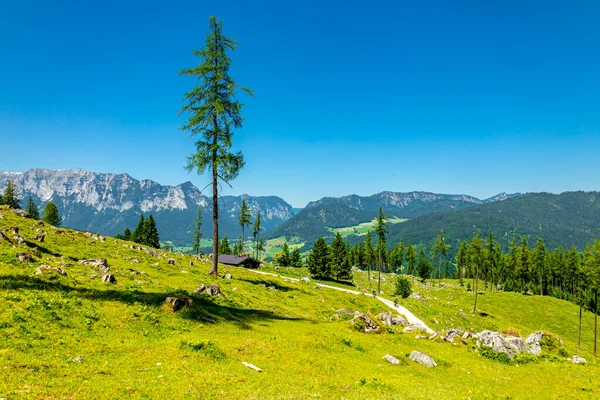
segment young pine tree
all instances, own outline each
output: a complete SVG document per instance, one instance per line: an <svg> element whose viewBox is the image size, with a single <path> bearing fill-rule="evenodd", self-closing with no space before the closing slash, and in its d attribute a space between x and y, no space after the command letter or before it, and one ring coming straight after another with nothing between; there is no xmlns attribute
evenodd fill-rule
<svg viewBox="0 0 600 400"><path fill-rule="evenodd" d="M147 236L146 233L146 226L145 219L143 214L141 214L137 225L132 234L131 239L134 242L139 244L146 245L145 240Z"/></svg>
<svg viewBox="0 0 600 400"><path fill-rule="evenodd" d="M378 267L378 293L382 292L381 291L381 273L385 260L386 239L386 235L388 231L388 228L385 222L387 221L387 217L383 214L382 207L380 207L378 215L376 219L376 224L374 229L377 237L376 249L377 253Z"/></svg>
<svg viewBox="0 0 600 400"><path fill-rule="evenodd" d="M239 218L238 222L241 227L241 231L242 235L241 237L240 254L243 253L243 244L245 240L245 227L250 226L251 222L251 216L250 209L248 205L245 197L242 197L242 200L240 209Z"/></svg>
<svg viewBox="0 0 600 400"><path fill-rule="evenodd" d="M362 244L363 248L364 261L367 268L369 287L371 283L371 278L370 274L372 267L375 262L375 252L372 240L371 231L367 231L365 238Z"/></svg>
<svg viewBox="0 0 600 400"><path fill-rule="evenodd" d="M213 252L212 263L209 273L218 276L218 245L219 241L218 218L218 179L227 183L236 178L244 164L242 152L231 152L233 131L231 130L241 128L243 120L241 116L242 104L235 99L236 91L239 87L230 74L231 60L227 52L233 51L238 43L223 34L221 21L214 17L209 18L209 32L206 37L205 47L201 50L192 50L193 54L201 59L200 63L195 67L182 70L180 74L194 77L196 84L184 97L184 105L181 110L181 114L187 114L187 120L181 129L190 132L192 136L200 136L196 144L196 152L188 157L186 168L190 171L195 170L200 174L209 171L212 177L213 237ZM250 89L241 89L248 93L252 95Z"/></svg>
<svg viewBox="0 0 600 400"><path fill-rule="evenodd" d="M333 241L329 247L329 268L332 278L336 280L349 279L351 276L351 267L348 256L347 247L342 238L339 232L337 232Z"/></svg>
<svg viewBox="0 0 600 400"><path fill-rule="evenodd" d="M298 247L297 247L292 250L292 251L290 255L290 266L292 267L301 268L303 265L300 251Z"/></svg>
<svg viewBox="0 0 600 400"><path fill-rule="evenodd" d="M483 241L480 236L479 231L473 238L471 243L470 250L470 262L475 273L474 278L474 299L473 314L476 314L477 302L478 289L479 277L479 272L481 268L485 261L485 255L483 245Z"/></svg>
<svg viewBox="0 0 600 400"><path fill-rule="evenodd" d="M254 246L254 250L256 253L256 258L260 258L259 257L258 245L261 231L261 218L260 209L258 209L257 212L253 226L252 232L253 236Z"/></svg>
<svg viewBox="0 0 600 400"><path fill-rule="evenodd" d="M413 275L417 273L416 268L416 263L417 257L416 252L413 245L409 243L408 247L407 248L407 253L406 257L407 263L406 274L409 275Z"/></svg>
<svg viewBox="0 0 600 400"><path fill-rule="evenodd" d="M129 228L126 228L122 236L122 239L128 241L130 241L132 237L132 233Z"/></svg>
<svg viewBox="0 0 600 400"><path fill-rule="evenodd" d="M287 243L288 242L284 242L282 248L282 249L279 253L274 256L274 260L279 266L286 267L290 266L291 261L290 258L289 247Z"/></svg>
<svg viewBox="0 0 600 400"><path fill-rule="evenodd" d="M36 220L40 219L38 208L33 201L31 196L29 196L27 205L25 211L28 213L29 217Z"/></svg>
<svg viewBox="0 0 600 400"><path fill-rule="evenodd" d="M230 254L232 253L227 236L225 236L221 241L218 247L218 254Z"/></svg>
<svg viewBox="0 0 600 400"><path fill-rule="evenodd" d="M61 222L61 220L57 206L52 202L48 202L45 207L44 210L42 220L53 226L60 226Z"/></svg>

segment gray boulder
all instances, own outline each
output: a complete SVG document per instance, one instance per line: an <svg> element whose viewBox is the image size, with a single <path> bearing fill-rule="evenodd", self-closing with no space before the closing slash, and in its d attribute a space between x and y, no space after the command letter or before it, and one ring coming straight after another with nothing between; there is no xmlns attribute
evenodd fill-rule
<svg viewBox="0 0 600 400"><path fill-rule="evenodd" d="M232 275L228 273L229 274L225 274L223 278L224 279L231 279L233 278Z"/></svg>
<svg viewBox="0 0 600 400"><path fill-rule="evenodd" d="M410 354L409 358L415 362L419 363L428 367L436 367L437 363L429 356L419 351L414 351L410 353Z"/></svg>
<svg viewBox="0 0 600 400"><path fill-rule="evenodd" d="M541 331L537 331L529 335L526 339L526 343L529 347L530 352L536 355L540 355L542 350L541 345L542 340L546 337L550 337L550 340L554 340L558 341L559 345L562 346L563 342L561 338L557 337L552 337L548 336L545 332Z"/></svg>
<svg viewBox="0 0 600 400"><path fill-rule="evenodd" d="M96 266L97 267L103 272L108 272L110 268L109 267L107 263L107 259L103 258L99 258L99 259L80 260L79 263L86 265Z"/></svg>
<svg viewBox="0 0 600 400"><path fill-rule="evenodd" d="M395 365L400 364L400 360L393 356L389 354L384 355L382 358L387 360L390 364L394 364Z"/></svg>
<svg viewBox="0 0 600 400"><path fill-rule="evenodd" d="M16 254L20 262L22 262L31 263L33 260L32 254L30 253L25 252L21 252Z"/></svg>
<svg viewBox="0 0 600 400"><path fill-rule="evenodd" d="M392 313L390 312L382 312L384 313L380 313L378 317L382 322L385 326L392 326Z"/></svg>
<svg viewBox="0 0 600 400"><path fill-rule="evenodd" d="M167 261L167 263L171 265L175 264L175 260L173 258L169 258Z"/></svg>
<svg viewBox="0 0 600 400"><path fill-rule="evenodd" d="M43 264L37 268L35 273L36 275L40 275L44 273L45 272L55 272L60 274L61 275L65 276L68 274L64 270L58 267L54 267Z"/></svg>
<svg viewBox="0 0 600 400"><path fill-rule="evenodd" d="M504 337L499 333L488 330L484 330L476 335L477 341L477 346L486 346L491 348L494 352L507 354L511 359L514 358L514 351Z"/></svg>
<svg viewBox="0 0 600 400"><path fill-rule="evenodd" d="M570 359L569 360L574 364L586 364L587 362L588 361L584 358L577 355L575 355Z"/></svg>
<svg viewBox="0 0 600 400"><path fill-rule="evenodd" d="M403 329L403 332L407 332L424 330L426 328L419 324L410 324Z"/></svg>
<svg viewBox="0 0 600 400"><path fill-rule="evenodd" d="M368 316L357 311L356 312L355 310L353 320L352 318L351 323L356 323L360 321L362 321L364 327L363 329L365 333L375 332L379 330L379 325Z"/></svg>
<svg viewBox="0 0 600 400"><path fill-rule="evenodd" d="M310 283L310 278L307 277L303 277L302 276L301 281L306 283Z"/></svg>
<svg viewBox="0 0 600 400"><path fill-rule="evenodd" d="M105 274L102 278L102 282L111 283L116 283L116 279L114 275L112 274Z"/></svg>
<svg viewBox="0 0 600 400"><path fill-rule="evenodd" d="M510 336L505 338L506 341L516 354L528 353L529 349L526 344L523 338Z"/></svg>
<svg viewBox="0 0 600 400"><path fill-rule="evenodd" d="M460 329L455 328L451 328L446 330L445 340L452 343L455 337L460 337L461 331Z"/></svg>
<svg viewBox="0 0 600 400"><path fill-rule="evenodd" d="M475 334L474 333L470 331L466 331L462 336L462 339L466 339L464 340L471 338L475 336Z"/></svg>

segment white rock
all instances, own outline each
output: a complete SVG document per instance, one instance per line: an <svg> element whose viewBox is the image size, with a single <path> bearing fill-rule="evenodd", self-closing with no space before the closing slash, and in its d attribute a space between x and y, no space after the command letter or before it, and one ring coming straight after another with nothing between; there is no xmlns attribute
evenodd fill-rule
<svg viewBox="0 0 600 400"><path fill-rule="evenodd" d="M436 367L437 363L429 356L419 351L415 351L411 352L409 357L415 362L419 363L428 367Z"/></svg>
<svg viewBox="0 0 600 400"><path fill-rule="evenodd" d="M387 354L381 358L388 360L387 361L390 363L395 365L400 364L400 360L393 356L389 354Z"/></svg>

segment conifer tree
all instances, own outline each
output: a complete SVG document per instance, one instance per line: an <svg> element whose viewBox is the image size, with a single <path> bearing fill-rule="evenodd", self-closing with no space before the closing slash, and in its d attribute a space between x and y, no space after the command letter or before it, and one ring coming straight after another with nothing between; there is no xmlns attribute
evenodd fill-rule
<svg viewBox="0 0 600 400"><path fill-rule="evenodd" d="M461 240L456 256L456 267L458 278L461 284L462 285L465 272L467 268L468 263L468 254L467 243Z"/></svg>
<svg viewBox="0 0 600 400"><path fill-rule="evenodd" d="M130 241L132 236L132 234L129 228L126 228L122 236L122 239L128 241Z"/></svg>
<svg viewBox="0 0 600 400"><path fill-rule="evenodd" d="M259 239L257 244L257 248L258 260L261 261L261 253L265 250L264 243L263 239Z"/></svg>
<svg viewBox="0 0 600 400"><path fill-rule="evenodd" d="M3 200L3 204L7 205L14 209L21 209L20 202L21 200L17 185L16 184L13 179L8 179L7 184L4 190Z"/></svg>
<svg viewBox="0 0 600 400"><path fill-rule="evenodd" d="M146 233L146 226L145 219L143 214L141 214L137 225L132 234L131 238L133 242L140 244L145 245L145 240L147 236Z"/></svg>
<svg viewBox="0 0 600 400"><path fill-rule="evenodd" d="M59 212L57 206L52 202L48 202L45 206L42 219L44 221L51 225L56 226L60 226L61 222Z"/></svg>
<svg viewBox="0 0 600 400"><path fill-rule="evenodd" d="M444 260L448 253L449 245L445 243L444 232L442 230L436 239L432 251L433 259L438 261L437 267L438 271L438 281L439 279L438 285L441 285L441 271Z"/></svg>
<svg viewBox="0 0 600 400"><path fill-rule="evenodd" d="M274 261L279 265L283 267L286 267L290 266L290 258L289 247L287 243L288 242L284 242L282 246L282 250L274 256Z"/></svg>
<svg viewBox="0 0 600 400"><path fill-rule="evenodd" d="M427 279L431 277L433 266L427 258L425 252L423 248L419 249L417 268L418 275L422 280L423 282Z"/></svg>
<svg viewBox="0 0 600 400"><path fill-rule="evenodd" d="M160 249L160 240L158 230L154 219L151 213L145 223L146 226L144 230L145 237L144 239L145 245L158 249Z"/></svg>
<svg viewBox="0 0 600 400"><path fill-rule="evenodd" d="M371 278L370 275L373 263L375 262L375 252L372 241L371 231L369 230L366 234L363 243L363 252L365 265L367 266L368 277L369 287L370 287Z"/></svg>
<svg viewBox="0 0 600 400"><path fill-rule="evenodd" d="M33 201L31 196L29 196L27 205L25 211L28 213L29 217L36 220L40 219L38 208Z"/></svg>
<svg viewBox="0 0 600 400"><path fill-rule="evenodd" d="M494 238L493 232L490 230L486 243L486 256L485 269L485 273L486 278L489 283L490 287L490 292L494 291L493 290L494 284L494 277L497 273L500 267L502 255L499 246Z"/></svg>
<svg viewBox="0 0 600 400"><path fill-rule="evenodd" d="M262 229L261 224L261 218L260 209L258 209L257 212L253 226L253 232L252 230L254 245L254 250L256 251L256 255L257 259L259 257L258 252L258 246L261 230Z"/></svg>
<svg viewBox="0 0 600 400"><path fill-rule="evenodd" d="M300 251L298 247L295 247L292 251L290 255L290 266L293 267L300 268L304 265L302 265L302 260Z"/></svg>
<svg viewBox="0 0 600 400"><path fill-rule="evenodd" d="M470 261L473 267L475 272L474 281L474 299L473 314L477 313L476 312L477 306L477 300L479 277L479 271L481 267L485 262L485 255L482 240L479 231L473 238L471 243L470 250Z"/></svg>
<svg viewBox="0 0 600 400"><path fill-rule="evenodd" d="M527 242L527 236L523 235L521 240L521 244L519 248L519 261L517 265L516 277L520 280L520 284L521 292L525 291L524 290L525 281L528 277L528 273L530 268L530 263L529 248Z"/></svg>
<svg viewBox="0 0 600 400"><path fill-rule="evenodd" d="M188 157L186 166L189 171L195 170L200 174L208 171L212 174L213 238L213 254L210 274L218 275L218 245L219 241L218 218L218 179L227 183L236 178L244 164L242 152L231 152L233 129L241 128L243 120L241 116L242 104L235 99L236 91L239 87L229 73L231 62L228 52L233 51L238 43L222 33L222 22L211 16L209 22L209 32L206 37L205 47L201 50L192 50L194 55L201 58L200 64L195 67L182 70L180 74L191 76L196 79L196 84L185 96L181 113L187 114L188 118L181 130L190 131L192 136L200 135L200 139L196 143L196 153ZM243 90L252 95L251 90L243 88Z"/></svg>
<svg viewBox="0 0 600 400"><path fill-rule="evenodd" d="M375 231L377 238L376 248L378 260L378 293L382 292L381 291L381 272L383 265L385 261L386 237L388 230L386 223L387 217L383 214L382 207L380 207L378 215L376 219Z"/></svg>
<svg viewBox="0 0 600 400"><path fill-rule="evenodd" d="M201 232L202 224L202 209L200 205L199 205L197 209L197 217L195 223L194 237L193 248L195 250L196 254L199 254L200 250L200 246L202 235L202 230Z"/></svg>
<svg viewBox="0 0 600 400"><path fill-rule="evenodd" d="M243 253L243 244L245 240L245 227L250 226L251 218L250 209L248 205L245 197L242 197L242 201L239 216L238 222L241 227L242 236L241 237L241 245L239 246L240 250L239 254Z"/></svg>
<svg viewBox="0 0 600 400"><path fill-rule="evenodd" d="M351 276L351 268L348 257L346 244L344 242L339 232L337 232L332 243L329 247L329 268L332 278L336 280L349 279Z"/></svg>
<svg viewBox="0 0 600 400"><path fill-rule="evenodd" d="M536 247L535 252L533 256L533 267L537 274L539 278L540 295L543 296L544 294L544 285L543 278L545 273L547 254L545 244L541 236L536 243Z"/></svg>
<svg viewBox="0 0 600 400"><path fill-rule="evenodd" d="M218 248L218 254L230 254L232 253L227 236L225 236L221 241Z"/></svg>
<svg viewBox="0 0 600 400"><path fill-rule="evenodd" d="M407 263L406 274L409 275L414 275L416 272L416 261L417 259L416 252L413 245L410 242L407 248L407 256L406 254Z"/></svg>
<svg viewBox="0 0 600 400"><path fill-rule="evenodd" d="M315 242L309 255L307 261L307 265L309 272L313 278L317 278L321 279L325 278L329 278L331 274L330 275L328 260L328 248L326 243L323 237L319 237Z"/></svg>

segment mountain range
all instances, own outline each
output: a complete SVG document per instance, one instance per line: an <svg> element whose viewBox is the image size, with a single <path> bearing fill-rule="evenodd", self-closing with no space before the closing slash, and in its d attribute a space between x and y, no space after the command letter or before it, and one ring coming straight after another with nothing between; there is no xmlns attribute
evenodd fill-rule
<svg viewBox="0 0 600 400"><path fill-rule="evenodd" d="M198 206L202 206L203 224L203 238L212 238L212 199L205 196L191 181L175 186L162 185L150 180L137 180L126 174L99 173L82 169L64 170L30 169L21 173L15 173L0 171L0 188L4 187L8 179L13 179L19 188L24 203L30 195L41 210L47 202L52 201L56 204L62 217L62 224L67 227L110 235L122 233L126 227L134 229L142 213L152 213L156 221L162 240L170 240L176 245L189 245L192 241ZM231 237L240 237L240 229L237 222L242 197L246 198L253 215L260 208L264 230L271 230L294 215L293 207L278 196L257 196L242 195L220 197L220 232Z"/></svg>

